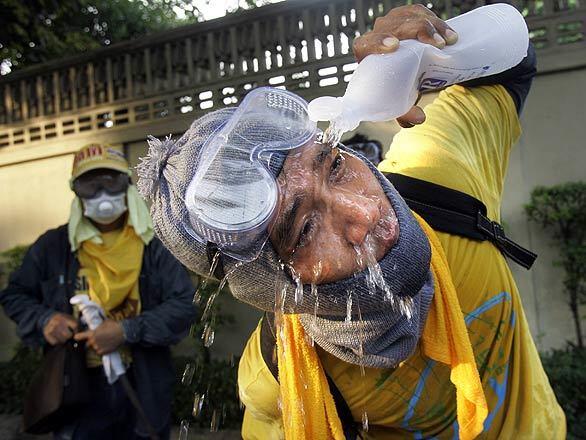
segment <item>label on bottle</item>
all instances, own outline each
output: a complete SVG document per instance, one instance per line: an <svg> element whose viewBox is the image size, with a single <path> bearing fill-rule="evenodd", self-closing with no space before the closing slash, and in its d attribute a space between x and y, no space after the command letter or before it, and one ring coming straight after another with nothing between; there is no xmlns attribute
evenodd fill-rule
<svg viewBox="0 0 586 440"><path fill-rule="evenodd" d="M448 66L436 64L431 64L426 71L421 74L418 83L419 84L418 88L420 91L435 90L454 84L460 83L480 77L489 75L490 66L485 66L470 68L455 68Z"/></svg>

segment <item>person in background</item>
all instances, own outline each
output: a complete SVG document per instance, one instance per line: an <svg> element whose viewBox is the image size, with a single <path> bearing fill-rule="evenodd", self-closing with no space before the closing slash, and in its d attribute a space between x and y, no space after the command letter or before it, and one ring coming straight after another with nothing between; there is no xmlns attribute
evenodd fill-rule
<svg viewBox="0 0 586 440"><path fill-rule="evenodd" d="M13 273L6 288L0 295L0 301L6 314L16 322L18 336L27 344L34 346L54 346L71 340L85 341L90 393L90 402L79 414L53 433L56 439L136 439L148 437L148 428L142 423L118 381L111 385L107 383L100 357L118 349L127 368L127 374L150 424L161 440L169 438L172 389L175 374L171 361L170 346L179 342L186 334L197 313L192 302L194 287L186 270L163 246L155 236L147 207L131 182L128 164L121 152L104 145L93 144L80 149L74 156L71 186L75 194L68 223L46 232L30 247L20 268ZM78 312L71 307L69 299L76 294L86 294L104 310L107 319L94 330L81 331Z"/></svg>

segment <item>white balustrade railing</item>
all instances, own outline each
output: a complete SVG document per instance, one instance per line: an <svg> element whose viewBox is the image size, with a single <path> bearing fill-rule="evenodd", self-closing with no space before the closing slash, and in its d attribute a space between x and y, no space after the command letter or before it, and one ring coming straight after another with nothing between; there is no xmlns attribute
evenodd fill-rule
<svg viewBox="0 0 586 440"><path fill-rule="evenodd" d="M138 124L147 124L162 118L194 117L201 112L237 103L247 91L256 86L267 84L288 89L308 98L324 93L336 93L347 82L355 67L351 51L353 38L371 28L375 19L403 2L385 0L297 0L267 6L203 23L195 24L163 32L139 40L119 44L78 56L21 70L0 78L0 148L34 143L91 131L114 130ZM585 49L586 8L576 0L513 1L525 15L535 44L541 54ZM445 19L486 3L482 1L459 0L431 0L427 5Z"/></svg>

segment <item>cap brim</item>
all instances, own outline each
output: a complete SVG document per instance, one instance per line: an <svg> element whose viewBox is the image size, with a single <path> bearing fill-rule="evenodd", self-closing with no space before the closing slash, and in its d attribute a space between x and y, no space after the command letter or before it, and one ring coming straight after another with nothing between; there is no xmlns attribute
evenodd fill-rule
<svg viewBox="0 0 586 440"><path fill-rule="evenodd" d="M131 170L123 165L119 165L110 163L97 162L95 163L91 163L79 168L76 173L72 175L71 179L72 181L76 179L82 175L90 171L97 169L108 169L118 171L130 175L132 174Z"/></svg>

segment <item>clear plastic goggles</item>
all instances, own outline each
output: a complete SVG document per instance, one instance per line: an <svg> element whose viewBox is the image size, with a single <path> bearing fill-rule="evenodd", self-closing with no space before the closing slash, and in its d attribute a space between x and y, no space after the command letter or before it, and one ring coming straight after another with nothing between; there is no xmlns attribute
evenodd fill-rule
<svg viewBox="0 0 586 440"><path fill-rule="evenodd" d="M272 154L293 150L309 142L317 133L316 123L309 119L306 101L293 93L268 87L252 90L244 99L225 124L213 133L203 146L191 181L185 193L185 204L189 213L194 237L203 243L212 242L223 252L242 261L250 261L258 256L268 237L267 228L274 216L278 203L278 188L276 180L269 166Z"/></svg>

